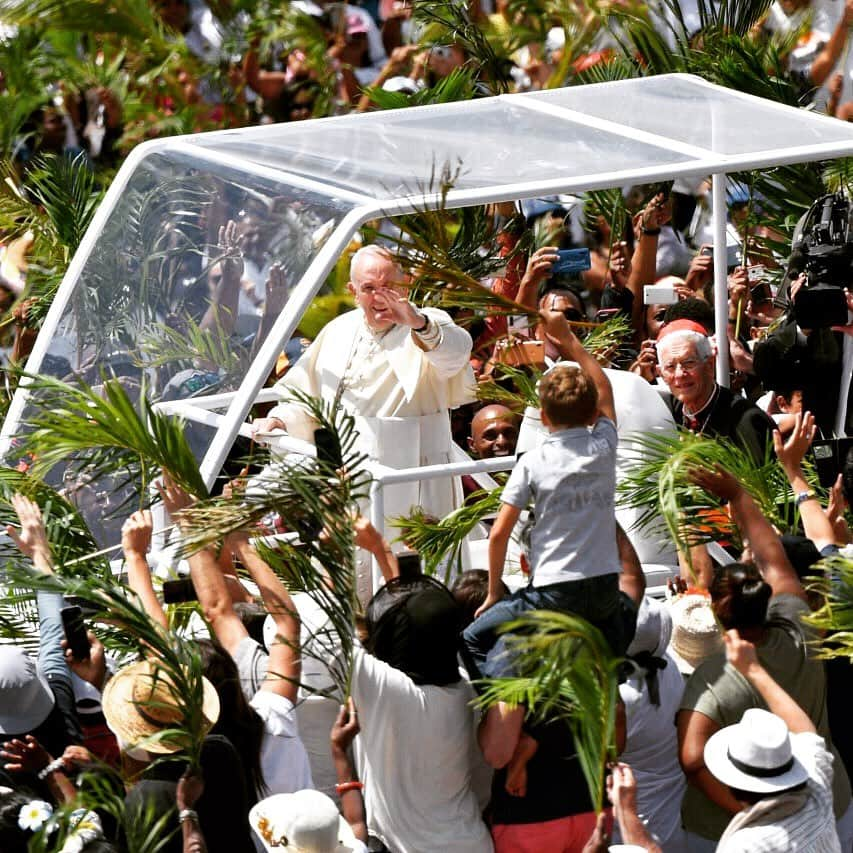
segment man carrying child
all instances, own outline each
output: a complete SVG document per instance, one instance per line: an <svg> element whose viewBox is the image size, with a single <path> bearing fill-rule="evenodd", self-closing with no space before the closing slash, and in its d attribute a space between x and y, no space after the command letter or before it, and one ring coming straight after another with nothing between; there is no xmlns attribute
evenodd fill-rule
<svg viewBox="0 0 853 853"><path fill-rule="evenodd" d="M605 634L617 655L624 652L627 641L621 613L618 578L621 570L618 552L614 502L617 435L613 394L609 380L596 360L585 350L562 313L549 304L542 312L544 330L564 358L577 364L558 364L542 377L539 387L542 422L551 433L541 446L525 454L514 468L502 495L502 505L489 539L489 592L474 621L464 633L467 662L473 676L497 677L508 674L508 663L497 633L500 626L527 611L543 609L570 612L589 621ZM520 515L532 499L534 520L530 540L531 579L529 585L503 599L501 579L509 540Z"/></svg>

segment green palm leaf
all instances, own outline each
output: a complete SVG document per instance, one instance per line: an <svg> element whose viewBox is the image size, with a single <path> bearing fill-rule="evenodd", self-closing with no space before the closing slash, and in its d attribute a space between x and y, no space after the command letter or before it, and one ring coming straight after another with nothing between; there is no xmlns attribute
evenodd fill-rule
<svg viewBox="0 0 853 853"><path fill-rule="evenodd" d="M521 239L509 256L501 256L493 221L483 206L448 211L444 201L459 175L446 163L439 173L431 176L429 183L411 194L424 196L439 195L442 201L433 208L425 204L413 214L396 217L393 222L400 230L399 237L383 238L392 241L395 258L405 270L411 270L413 277L411 288L413 298L429 305L444 308L460 308L472 311L525 316L538 319L538 314L484 286L481 281L499 273L516 254L528 251L528 240Z"/></svg>
<svg viewBox="0 0 853 853"><path fill-rule="evenodd" d="M90 621L95 632L101 634L105 644L125 654L136 654L157 663L182 721L154 736L158 740L165 740L176 746L193 766L197 766L207 728L203 713L203 674L202 663L195 643L164 629L150 618L142 608L135 595L129 593L112 578L96 577L67 577L43 574L27 566L7 567L7 582L15 588L55 592L66 596L75 595L86 599L95 612ZM135 744L143 748L151 739ZM107 631L102 626L107 624L111 626Z"/></svg>
<svg viewBox="0 0 853 853"><path fill-rule="evenodd" d="M488 39L480 26L471 19L468 5L457 0L415 0L413 7L413 20L425 28L420 41L424 46L458 44L463 47L469 60L477 69L480 77L491 85L494 94L507 93L512 85L512 79L510 74L511 62L508 55L499 55L496 51L497 46Z"/></svg>
<svg viewBox="0 0 853 853"><path fill-rule="evenodd" d="M374 105L384 110L468 100L474 97L476 89L475 70L468 68L456 68L446 77L438 81L434 86L422 88L410 95L403 92L392 92L379 87L370 87L365 90Z"/></svg>
<svg viewBox="0 0 853 853"><path fill-rule="evenodd" d="M17 516L11 505L11 499L14 494L20 493L36 502L40 507L44 521L48 540L55 559L58 572L63 573L65 566L97 551L98 546L78 510L49 486L39 479L15 469L0 467L0 527L18 524ZM85 569L75 568L75 573L97 573L104 577L111 577L108 561L104 560L89 562ZM19 551L8 540L0 544L0 561L15 561L21 559Z"/></svg>
<svg viewBox="0 0 853 853"><path fill-rule="evenodd" d="M720 500L707 494L690 480L694 469L713 469L719 465L736 476L756 501L764 514L781 531L795 530L798 516L785 475L769 447L761 465L726 439L705 437L681 430L676 433L638 433L624 439L636 463L617 487L619 505L639 510L641 515L635 527L651 535L660 534L661 519L673 541L685 551L691 546L721 539L737 539L737 530L723 517Z"/></svg>
<svg viewBox="0 0 853 853"><path fill-rule="evenodd" d="M596 811L600 813L604 803L604 778L607 762L615 756L614 735L620 659L613 656L607 641L598 629L579 617L568 614L548 611L532 611L501 629L509 635L508 646L519 677L488 679L483 682L484 690L477 702L484 709L501 702L514 706L523 705L537 720L566 719L571 729L576 750Z"/></svg>
<svg viewBox="0 0 853 853"><path fill-rule="evenodd" d="M127 38L140 43L153 40L161 42L165 39L163 27L153 11L153 6L146 0L124 0L120 3L107 2L103 0L0 0L0 20L20 26L45 27L54 30L70 30L74 32L108 33Z"/></svg>
<svg viewBox="0 0 853 853"><path fill-rule="evenodd" d="M853 659L853 558L842 553L823 559L816 568L823 574L809 585L810 591L819 595L823 603L819 609L803 617L805 621L823 634L818 642L818 653L820 657L827 658L843 657Z"/></svg>
<svg viewBox="0 0 853 853"><path fill-rule="evenodd" d="M272 513L278 514L300 540L279 540L274 547L259 543L258 551L292 592L307 592L328 618L338 643L326 642L331 647L337 645L342 649L340 667L329 667L336 679L342 696L347 694L351 658L354 617L358 606L355 587L355 552L353 522L359 502L365 500L370 479L362 467L366 457L356 449L357 436L353 417L332 403L327 403L298 391L291 391L291 399L303 406L325 434L336 458L309 459L272 469L247 493L238 492L199 502L181 513L182 535L180 552L186 556L213 544L229 533L239 530L257 531L257 524Z"/></svg>
<svg viewBox="0 0 853 853"><path fill-rule="evenodd" d="M99 393L81 381L75 386L47 377L35 377L30 386L34 396L25 424L27 433L21 444L22 453L33 456L32 469L35 476L43 476L56 465L67 464L94 480L111 477L122 471L126 481L144 501L148 485L164 470L189 493L197 497L207 496L207 490L179 419L155 411L142 393L138 412L119 380L105 380Z"/></svg>
<svg viewBox="0 0 853 853"><path fill-rule="evenodd" d="M503 486L490 491L482 490L474 493L464 505L450 513L442 519L436 520L426 514L421 508L417 508L407 516L395 518L391 523L400 529L399 539L418 552L422 559L424 574L435 575L444 563L445 573L443 581L447 585L453 569L460 573L463 569L462 560L462 546L468 535L482 520L496 513L500 507L500 496Z"/></svg>

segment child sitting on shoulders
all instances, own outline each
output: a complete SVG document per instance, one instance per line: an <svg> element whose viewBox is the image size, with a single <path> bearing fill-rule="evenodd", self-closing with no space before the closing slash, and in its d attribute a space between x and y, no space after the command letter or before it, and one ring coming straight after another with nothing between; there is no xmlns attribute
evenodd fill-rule
<svg viewBox="0 0 853 853"><path fill-rule="evenodd" d="M502 494L502 505L489 537L489 592L474 621L463 634L467 662L472 678L508 675L506 655L490 653L499 644L498 627L530 610L553 610L577 614L603 631L617 655L624 653L626 641L622 620L618 581L621 568L617 545L615 506L617 432L612 387L601 366L583 347L561 312L547 309L541 313L546 332L563 356L577 365L558 364L542 377L539 388L542 422L551 433L540 446L524 455L515 467ZM530 540L531 579L528 586L504 598L501 593L502 577L508 542L520 514L532 499L534 520Z"/></svg>

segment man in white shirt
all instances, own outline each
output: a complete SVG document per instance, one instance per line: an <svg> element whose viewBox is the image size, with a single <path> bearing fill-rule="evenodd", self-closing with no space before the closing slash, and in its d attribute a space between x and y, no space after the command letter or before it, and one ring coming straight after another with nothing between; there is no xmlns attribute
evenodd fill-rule
<svg viewBox="0 0 853 853"><path fill-rule="evenodd" d="M469 333L454 324L448 313L434 308L420 309L410 302L402 270L386 249L371 244L357 251L352 259L349 286L358 308L336 318L326 325L306 352L276 387L285 395L294 388L329 402L336 401L355 417L361 451L382 464L397 468L450 462L452 442L448 410L473 400L474 380L469 360L472 343ZM387 517L403 515L416 505L441 518L461 503L461 486L449 478L395 485L383 490ZM272 409L269 417L255 421L255 433L281 429L305 435L313 428L302 406L285 401Z"/></svg>

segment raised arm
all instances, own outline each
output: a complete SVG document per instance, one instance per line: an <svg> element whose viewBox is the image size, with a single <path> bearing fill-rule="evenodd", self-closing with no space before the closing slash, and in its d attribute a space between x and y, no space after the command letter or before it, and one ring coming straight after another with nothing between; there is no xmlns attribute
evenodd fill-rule
<svg viewBox="0 0 853 853"><path fill-rule="evenodd" d="M224 577L214 554L211 550L205 549L194 554L188 559L192 581L205 617L219 642L233 658L237 652L241 640L248 636L248 632L233 607L233 603ZM191 501L184 491L166 476L158 487L168 512L174 519Z"/></svg>
<svg viewBox="0 0 853 853"><path fill-rule="evenodd" d="M153 621L168 629L168 620L161 603L155 592L152 582L150 570L146 556L150 547L153 526L151 511L143 510L135 513L128 518L123 525L121 542L128 574L128 585L137 594L145 611Z"/></svg>
<svg viewBox="0 0 853 853"><path fill-rule="evenodd" d="M756 564L764 579L771 587L773 595L788 594L805 599L805 593L797 575L787 557L779 537L754 500L739 481L731 474L718 466L714 471L703 470L693 472L693 479L701 488L729 502L733 518L742 535L750 544Z"/></svg>
<svg viewBox="0 0 853 853"><path fill-rule="evenodd" d="M356 546L365 550L375 557L383 578L386 583L399 575L399 567L397 558L388 542L368 519L363 516L359 516L354 520L355 542Z"/></svg>
<svg viewBox="0 0 853 853"><path fill-rule="evenodd" d="M607 783L607 791L614 808L614 816L620 827L622 838L626 845L636 845L650 853L662 853L661 849L653 839L637 813L636 798L637 784L631 768L628 764L620 763L612 767Z"/></svg>
<svg viewBox="0 0 853 853"><path fill-rule="evenodd" d="M644 303L643 296L643 286L655 282L656 276L657 250L661 226L670 220L670 211L663 194L657 194L638 215L635 225L637 236L631 267L626 286L633 296L631 321L636 335L636 341L639 345L642 337Z"/></svg>
<svg viewBox="0 0 853 853"><path fill-rule="evenodd" d="M480 616L503 598L503 586L502 577L508 544L513 530L521 512L520 508L508 503L502 503L496 519L490 532L488 549L489 565L488 593L486 599L477 610L475 616Z"/></svg>
<svg viewBox="0 0 853 853"><path fill-rule="evenodd" d="M542 282L549 278L554 263L558 260L557 247L553 246L545 246L530 255L524 274L521 279L516 297L517 302L532 311L536 310L539 299L539 288Z"/></svg>
<svg viewBox="0 0 853 853"><path fill-rule="evenodd" d="M239 534L228 538L234 554L241 562L259 588L265 607L275 622L276 640L269 650L268 671L260 689L283 696L295 704L301 673L300 620L296 607L286 589L278 577L250 543L247 536Z"/></svg>
<svg viewBox="0 0 853 853"><path fill-rule="evenodd" d="M847 42L850 27L853 22L853 0L846 0L842 15L829 40L813 61L809 74L811 81L818 86L822 85L837 64Z"/></svg>
<svg viewBox="0 0 853 853"><path fill-rule="evenodd" d="M599 415L609 418L615 423L616 417L613 391L610 381L595 358L585 350L582 344L572 330L567 320L561 311L553 310L549 307L540 311L546 333L558 349L561 357L577 362L580 367L590 378L598 391L598 407Z"/></svg>
<svg viewBox="0 0 853 853"><path fill-rule="evenodd" d="M755 688L764 700L769 710L783 720L791 733L816 732L815 726L808 715L797 703L772 677L764 668L758 659L755 647L752 643L741 638L736 629L729 629L725 636L726 654L728 662L744 676Z"/></svg>
<svg viewBox="0 0 853 853"><path fill-rule="evenodd" d="M816 430L814 418L809 412L795 415L794 427L784 443L778 430L773 433L774 448L776 455L784 470L792 490L797 497L798 506L805 533L819 551L829 545L837 544L833 526L805 477L802 468L802 460L812 441Z"/></svg>
<svg viewBox="0 0 853 853"><path fill-rule="evenodd" d="M218 237L218 246L222 253L219 263L222 275L221 280L199 325L201 330L219 333L227 336L233 332L237 317L241 277L244 269L242 249L242 237L238 234L236 221L230 220L225 225L219 228Z"/></svg>
<svg viewBox="0 0 853 853"><path fill-rule="evenodd" d="M341 705L339 713L330 733L331 752L337 779L336 790L340 799L341 811L357 838L366 844L368 835L362 790L362 783L358 781L356 771L349 754L353 739L360 731L357 710L351 697L345 705Z"/></svg>

